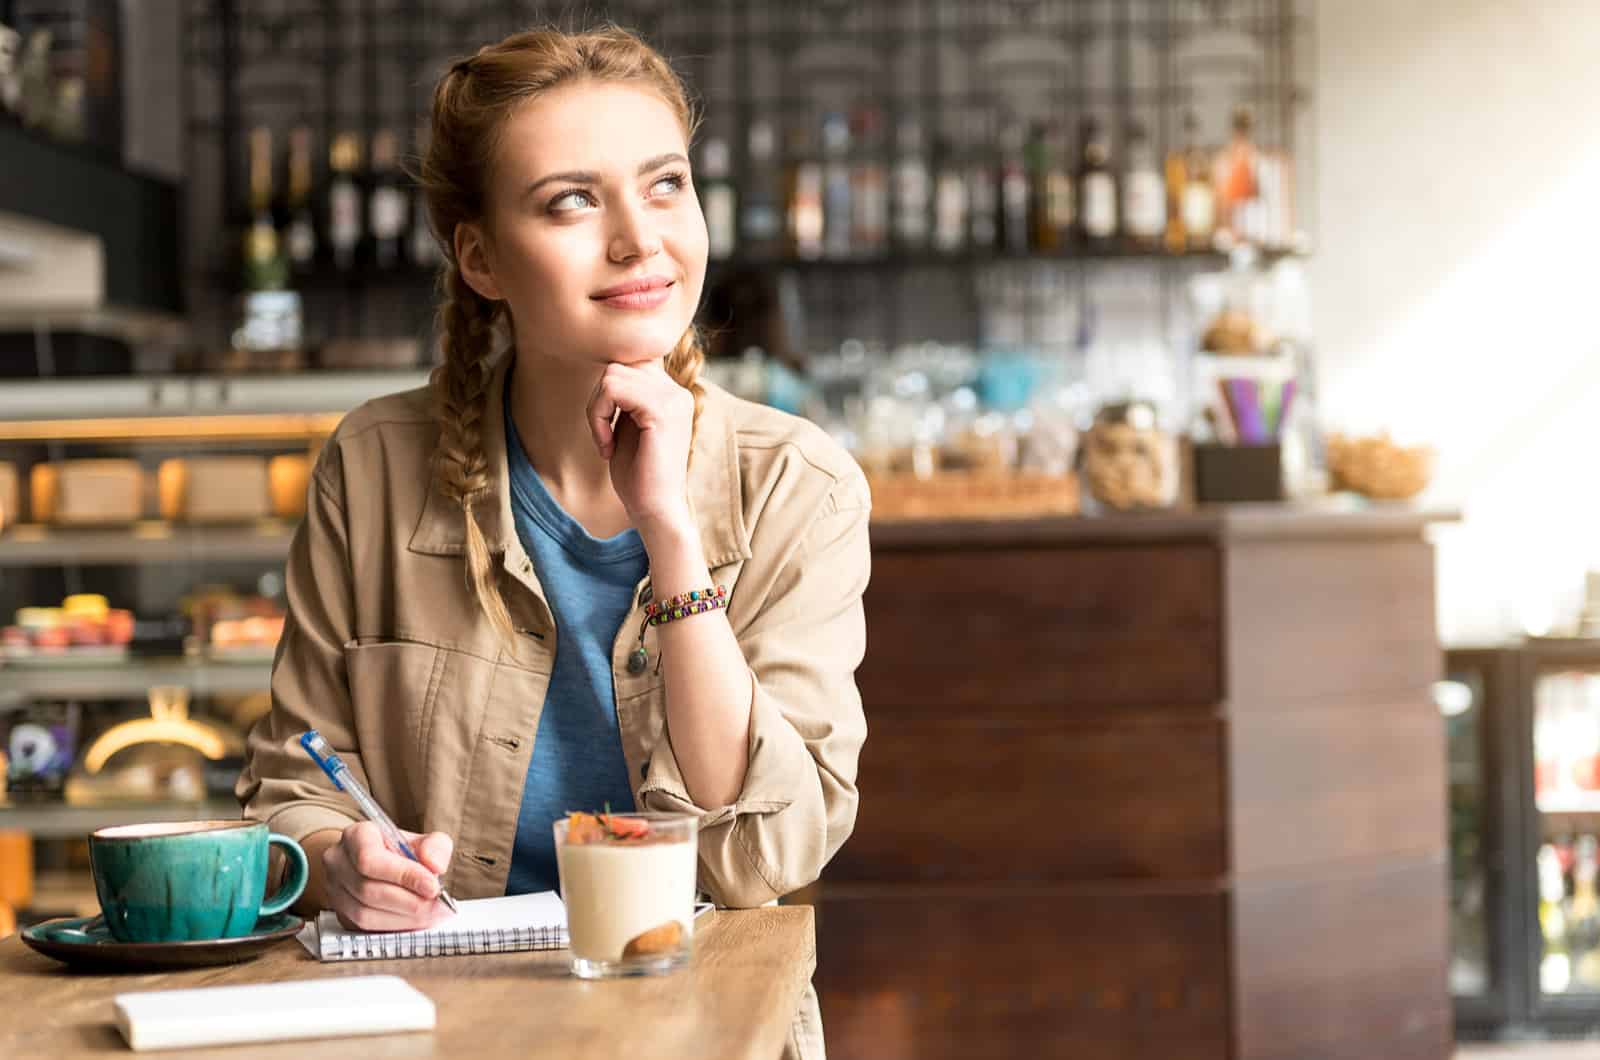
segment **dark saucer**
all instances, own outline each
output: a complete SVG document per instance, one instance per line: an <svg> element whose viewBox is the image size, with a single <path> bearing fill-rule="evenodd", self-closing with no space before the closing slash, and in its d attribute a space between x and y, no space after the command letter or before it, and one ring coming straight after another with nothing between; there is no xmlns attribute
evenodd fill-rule
<svg viewBox="0 0 1600 1060"><path fill-rule="evenodd" d="M294 936L304 924L301 918L288 914L261 917L250 935L236 938L160 943L124 943L113 939L100 916L53 920L23 929L20 933L23 942L39 953L74 966L133 969L197 967L241 962L253 959L270 947Z"/></svg>

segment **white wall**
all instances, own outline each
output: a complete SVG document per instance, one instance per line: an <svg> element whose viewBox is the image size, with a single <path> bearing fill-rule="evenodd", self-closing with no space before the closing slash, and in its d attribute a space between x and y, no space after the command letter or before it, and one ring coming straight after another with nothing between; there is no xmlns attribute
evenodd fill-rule
<svg viewBox="0 0 1600 1060"><path fill-rule="evenodd" d="M1318 248L1311 269L1326 419L1337 428L1386 428L1436 444L1441 462L1428 498L1463 508L1465 520L1439 533L1440 631L1449 641L1479 640L1563 617L1578 606L1585 566L1600 569L1600 283L1600 9L1592 0L1320 0L1316 88Z"/></svg>

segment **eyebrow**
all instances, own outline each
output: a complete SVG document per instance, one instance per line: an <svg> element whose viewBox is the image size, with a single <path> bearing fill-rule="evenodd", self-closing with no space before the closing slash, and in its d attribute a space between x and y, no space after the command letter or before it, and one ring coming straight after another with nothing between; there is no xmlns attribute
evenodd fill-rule
<svg viewBox="0 0 1600 1060"><path fill-rule="evenodd" d="M524 199L543 186L552 183L567 183L591 185L601 182L599 176L591 171L565 171L546 175L528 186L524 193ZM637 175L642 177L653 171L674 162L688 164L688 159L680 153L669 152L648 159L638 166Z"/></svg>

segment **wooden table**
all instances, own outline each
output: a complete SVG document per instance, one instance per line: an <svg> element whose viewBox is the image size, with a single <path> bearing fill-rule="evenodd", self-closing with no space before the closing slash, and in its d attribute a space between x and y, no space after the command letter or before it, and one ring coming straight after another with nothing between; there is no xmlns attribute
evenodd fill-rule
<svg viewBox="0 0 1600 1060"><path fill-rule="evenodd" d="M349 1056L523 1058L533 1055L603 1058L680 1057L777 1058L782 1051L803 991L815 967L813 909L796 905L744 911L718 911L700 922L691 967L669 976L602 982L579 981L568 974L568 951L321 964L291 939L247 964L172 972L111 975L76 972L27 948L15 935L0 942L0 1057L82 1057L129 1052L113 1021L112 996L126 992L378 974L400 975L437 1003L437 1028L432 1032L175 1051L160 1056L348 1060Z"/></svg>

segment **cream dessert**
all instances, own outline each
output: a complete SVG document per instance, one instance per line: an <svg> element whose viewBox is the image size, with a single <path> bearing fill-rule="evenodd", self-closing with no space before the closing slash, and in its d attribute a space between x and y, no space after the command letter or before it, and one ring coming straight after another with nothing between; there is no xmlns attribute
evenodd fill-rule
<svg viewBox="0 0 1600 1060"><path fill-rule="evenodd" d="M696 819L691 816L574 813L554 825L562 899L566 905L569 940L576 974L588 977L671 969L687 955L692 928L697 866Z"/></svg>

